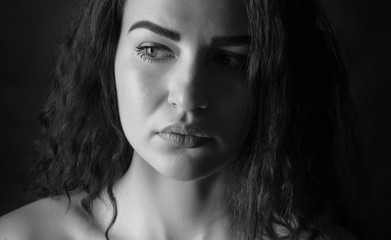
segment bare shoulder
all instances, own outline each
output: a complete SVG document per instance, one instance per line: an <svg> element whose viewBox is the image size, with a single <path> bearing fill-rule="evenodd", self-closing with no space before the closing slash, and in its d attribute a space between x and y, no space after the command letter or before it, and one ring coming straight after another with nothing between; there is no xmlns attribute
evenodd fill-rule
<svg viewBox="0 0 391 240"><path fill-rule="evenodd" d="M5 215L0 218L0 239L7 239L24 240L31 239L30 237L32 234L32 226L27 219L30 218L30 204L23 207L13 211Z"/></svg>
<svg viewBox="0 0 391 240"><path fill-rule="evenodd" d="M87 219L82 211L81 211L77 202L78 198L76 196L70 203L67 197L63 196L60 196L55 198L45 198L31 203L13 211L5 215L0 218L0 239L26 240L39 239L81 239L80 237L84 234L82 228L88 225Z"/></svg>

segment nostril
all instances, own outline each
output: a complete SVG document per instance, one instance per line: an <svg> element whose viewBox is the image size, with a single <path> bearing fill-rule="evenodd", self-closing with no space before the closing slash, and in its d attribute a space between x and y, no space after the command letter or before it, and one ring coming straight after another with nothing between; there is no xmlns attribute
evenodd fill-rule
<svg viewBox="0 0 391 240"><path fill-rule="evenodd" d="M180 94L178 95L174 94L170 94L168 97L168 103L172 106L176 108L180 108L180 110L188 112L198 110L202 110L207 109L209 105L209 101L207 97L208 96L200 96L200 94L192 94L186 93L188 94Z"/></svg>
<svg viewBox="0 0 391 240"><path fill-rule="evenodd" d="M202 105L201 106L200 104L199 109L205 109L209 106L206 104Z"/></svg>
<svg viewBox="0 0 391 240"><path fill-rule="evenodd" d="M176 106L177 104L177 102L176 104L177 100L175 100L173 94L170 94L168 97L168 103L173 106Z"/></svg>
<svg viewBox="0 0 391 240"><path fill-rule="evenodd" d="M177 71L174 75L170 77L170 81L168 85L168 102L171 106L176 108L182 111L188 112L196 110L202 110L208 108L209 102L209 90L206 79L199 69L192 65L192 70L187 67L181 69L177 69Z"/></svg>

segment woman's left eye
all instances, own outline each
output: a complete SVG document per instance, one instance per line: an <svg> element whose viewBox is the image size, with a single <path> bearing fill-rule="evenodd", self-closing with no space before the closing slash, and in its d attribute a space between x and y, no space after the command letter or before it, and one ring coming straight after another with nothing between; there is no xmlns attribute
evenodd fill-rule
<svg viewBox="0 0 391 240"><path fill-rule="evenodd" d="M215 54L212 58L212 62L221 66L222 68L236 71L240 71L245 70L247 63L247 57L243 55L234 53L217 53L219 54Z"/></svg>
<svg viewBox="0 0 391 240"><path fill-rule="evenodd" d="M137 56L141 58L144 61L148 61L146 62L153 63L158 62L167 58L173 58L174 56L171 50L167 47L163 45L154 43L144 43L137 46L136 47Z"/></svg>

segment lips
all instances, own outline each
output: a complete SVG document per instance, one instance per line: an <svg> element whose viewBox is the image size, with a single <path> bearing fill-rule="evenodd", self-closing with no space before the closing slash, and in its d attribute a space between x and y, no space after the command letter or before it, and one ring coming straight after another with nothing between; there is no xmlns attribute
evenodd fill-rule
<svg viewBox="0 0 391 240"><path fill-rule="evenodd" d="M198 127L194 125L188 124L174 124L165 128L157 133L159 137L169 144L175 147L184 148L195 148L200 147L208 143L214 139L210 137L203 131Z"/></svg>

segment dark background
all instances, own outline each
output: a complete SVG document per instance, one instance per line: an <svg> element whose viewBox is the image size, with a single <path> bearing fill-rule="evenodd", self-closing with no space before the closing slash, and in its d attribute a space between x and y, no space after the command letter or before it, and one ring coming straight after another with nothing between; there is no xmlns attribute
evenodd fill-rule
<svg viewBox="0 0 391 240"><path fill-rule="evenodd" d="M1 1L0 28L1 35L0 46L0 140L0 215L26 204L21 186L21 175L30 162L31 144L38 134L38 114L47 94L47 88L54 63L54 54L65 25L65 17L74 0L20 0L16 1ZM368 196L369 201L366 207L370 215L368 219L372 233L371 239L385 239L389 237L389 216L391 212L391 147L391 59L391 5L389 0L323 0L339 39L351 79L351 88L358 115L358 131L361 139L366 168L368 172L370 189Z"/></svg>

